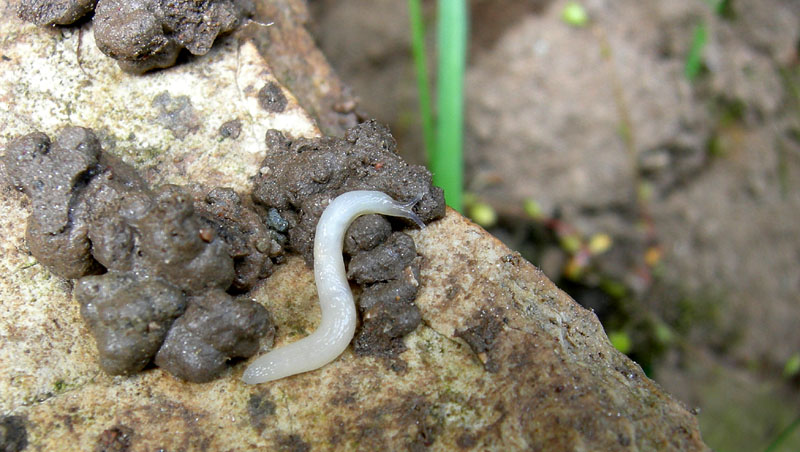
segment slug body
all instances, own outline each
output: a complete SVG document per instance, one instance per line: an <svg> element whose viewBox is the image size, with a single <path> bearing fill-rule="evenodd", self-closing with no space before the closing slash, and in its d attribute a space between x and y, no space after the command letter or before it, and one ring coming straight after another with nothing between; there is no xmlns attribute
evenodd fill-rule
<svg viewBox="0 0 800 452"><path fill-rule="evenodd" d="M324 211L317 225L314 246L314 272L321 312L320 326L311 335L258 357L245 371L242 378L245 383L253 384L266 382L317 369L334 360L344 351L354 336L357 318L354 300L347 280L342 253L342 249L345 232L354 219L362 215L374 213L407 218L424 228L424 224L412 210L416 200L408 204L400 203L384 193L376 191L352 191L343 194L334 199Z"/></svg>

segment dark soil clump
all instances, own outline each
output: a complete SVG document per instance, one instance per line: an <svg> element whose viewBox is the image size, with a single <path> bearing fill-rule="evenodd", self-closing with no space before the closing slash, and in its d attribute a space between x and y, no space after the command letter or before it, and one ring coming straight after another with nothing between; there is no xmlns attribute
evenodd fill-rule
<svg viewBox="0 0 800 452"><path fill-rule="evenodd" d="M219 133L222 138L230 138L234 140L238 138L241 132L242 128L242 121L239 119L233 119L222 124L219 129Z"/></svg>
<svg viewBox="0 0 800 452"><path fill-rule="evenodd" d="M253 208L247 206L234 190L227 188L215 188L204 195L196 193L194 206L201 219L209 227L201 230L206 237L215 235L221 238L228 246L229 255L233 258L234 277L230 290L241 292L248 291L258 280L270 275L273 265L273 258L278 259L283 255L284 250L280 243L285 241L278 231L270 230Z"/></svg>
<svg viewBox="0 0 800 452"><path fill-rule="evenodd" d="M18 6L17 12L19 17L24 20L40 26L55 25L68 25L75 22L93 10L94 10L97 0L21 0Z"/></svg>
<svg viewBox="0 0 800 452"><path fill-rule="evenodd" d="M129 166L103 152L92 130L68 126L52 144L46 135L36 132L9 143L4 161L11 183L30 197L33 205L26 236L31 252L43 265L59 276L76 279L75 298L81 305L81 313L97 343L100 365L109 374L128 374L142 370L158 354L156 363L179 377L191 381L207 381L222 372L228 359L256 354L259 339L274 332L267 310L248 298L234 299L224 291L243 293L272 270L273 260L283 253L281 233L269 230L252 207L246 206L232 189L194 187L193 191L167 184L152 192Z"/></svg>
<svg viewBox="0 0 800 452"><path fill-rule="evenodd" d="M174 65L181 50L185 48L193 55L205 55L219 35L231 32L254 13L254 6L250 0L181 0L168 2L159 0L22 0L17 10L18 15L21 19L43 26L72 24L93 11L95 39L100 51L117 60L120 67L127 72L138 73Z"/></svg>
<svg viewBox="0 0 800 452"><path fill-rule="evenodd" d="M80 198L87 185L87 180L98 167L100 146L93 134L82 128L66 128L59 135L54 143L43 133L33 133L11 142L8 146L4 161L11 184L31 198L33 213L29 219L26 231L26 238L32 253L41 257L39 261L55 273L68 278L75 278L98 271L96 264L89 254L88 225L81 215L75 216L75 212L85 212L87 207Z"/></svg>
<svg viewBox="0 0 800 452"><path fill-rule="evenodd" d="M413 203L416 214L427 223L444 215L445 207L442 190L432 185L430 172L419 166L409 166L397 155L394 140L385 127L372 121L348 130L344 138L302 139L292 143L276 131L267 135L270 150L255 181L252 201L227 188L162 186L152 191L127 164L103 152L93 131L78 127L66 127L53 142L43 133L33 133L11 142L3 159L12 185L29 196L33 209L28 221L27 240L33 255L54 274L76 280L74 296L81 306L81 313L97 343L100 365L108 374L132 374L153 362L181 379L197 382L209 381L223 372L229 359L254 355L263 341L271 341L275 330L268 312L245 295L256 282L269 275L287 250L299 252L311 263L315 228L322 212L334 197L351 190L380 190L402 202ZM392 228L404 226L377 215L367 215L352 224L342 245L349 262L348 277L364 287L358 310L363 317L354 344L357 353L395 359L405 348L402 338L421 323L420 311L414 303L418 288L420 261L412 237ZM392 368L404 369L402 361L394 360Z"/></svg>
<svg viewBox="0 0 800 452"><path fill-rule="evenodd" d="M374 283L393 279L402 273L404 268L408 267L417 256L416 250L413 239L409 236L401 232L396 232L391 235L388 240L372 249L359 252L354 254L348 267L348 278L360 284Z"/></svg>
<svg viewBox="0 0 800 452"><path fill-rule="evenodd" d="M343 139L329 137L291 141L279 132L273 130L267 134L268 155L254 181L253 198L255 202L275 211L288 222L289 248L303 255L307 263L311 264L315 229L322 212L335 197L351 190L379 190L402 202L417 201L413 209L426 223L444 216L445 206L442 190L432 185L430 173L423 167L408 165L396 152L396 143L386 127L372 120L347 130ZM358 354L395 357L405 349L401 338L415 329L420 322L419 310L413 303L418 287L419 260L412 238L400 232L392 233L392 222L378 215L367 215L356 220L348 229L343 247L349 259L348 277L365 286L359 308L362 315L362 324L356 335L354 346Z"/></svg>
<svg viewBox="0 0 800 452"><path fill-rule="evenodd" d="M275 113L281 113L286 108L288 101L281 89L275 82L268 82L258 93L259 105L268 112Z"/></svg>
<svg viewBox="0 0 800 452"><path fill-rule="evenodd" d="M27 433L23 417L11 415L12 416L0 416L0 449L4 452L18 452L23 450L28 446Z"/></svg>
<svg viewBox="0 0 800 452"><path fill-rule="evenodd" d="M184 312L186 303L185 298L181 291L160 278L137 278L134 273L123 273L111 272L101 276L90 276L80 279L74 293L76 299L81 305L81 314L96 340L101 368L111 374L128 374L140 371L149 363L162 344L174 320Z"/></svg>
<svg viewBox="0 0 800 452"><path fill-rule="evenodd" d="M430 173L423 166L407 164L396 152L396 143L386 127L374 121L368 121L348 130L343 139L328 137L290 141L278 131L270 131L267 137L268 155L254 181L253 199L259 204L275 208L289 221L291 228L289 235L291 249L302 254L308 263L312 262L313 238L317 221L330 201L340 194L355 190L379 190L402 202L418 200L413 210L426 223L444 216L445 206L442 189L432 185ZM349 235L358 235L351 227Z"/></svg>
<svg viewBox="0 0 800 452"><path fill-rule="evenodd" d="M248 2L236 2L229 0L219 0L162 2L155 0L100 0L97 6L94 19L96 43L102 52L119 61L120 67L127 72L141 73L152 69L168 67L174 64L180 50L185 48L194 55L203 55L208 52L217 36L234 30L244 18L252 14L252 5Z"/></svg>
<svg viewBox="0 0 800 452"><path fill-rule="evenodd" d="M213 290L201 295L191 297L185 314L174 324L155 359L156 364L175 375L187 380L195 382L210 381L222 372L230 358L253 356L259 349L259 342L264 335L270 343L274 335L274 327L267 311L260 305L245 298L234 298L221 290Z"/></svg>

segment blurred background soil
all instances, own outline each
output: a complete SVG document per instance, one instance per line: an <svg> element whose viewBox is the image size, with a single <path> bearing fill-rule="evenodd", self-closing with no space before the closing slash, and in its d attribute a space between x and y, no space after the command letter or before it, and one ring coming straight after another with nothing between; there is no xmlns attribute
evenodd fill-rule
<svg viewBox="0 0 800 452"><path fill-rule="evenodd" d="M706 0L583 0L590 22L584 26L569 25L562 16L566 0L473 0L466 88L467 213L538 266L583 305L596 311L615 345L641 364L648 374L698 414L705 441L719 451L762 451L800 416L800 94L800 0L728 0L715 10ZM389 124L406 159L424 164L406 2L394 0L311 0L311 30L330 62L359 99L358 111ZM707 32L699 74L688 78L685 68L699 27ZM429 24L428 50L433 54L435 2L423 3ZM800 451L800 428L795 428L777 450Z"/></svg>

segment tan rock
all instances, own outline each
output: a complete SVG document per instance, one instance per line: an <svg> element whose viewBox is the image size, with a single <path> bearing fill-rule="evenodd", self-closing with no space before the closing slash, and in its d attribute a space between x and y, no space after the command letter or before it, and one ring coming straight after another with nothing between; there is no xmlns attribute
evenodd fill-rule
<svg viewBox="0 0 800 452"><path fill-rule="evenodd" d="M612 348L595 316L579 306L528 262L455 212L424 230L411 232L424 259L418 303L425 323L406 338L405 370L373 358L357 358L350 350L320 370L261 385L245 386L239 379L247 363L239 362L222 378L206 384L185 383L156 368L130 377L109 377L98 369L94 344L72 300L70 283L49 274L27 253L23 230L28 210L25 199L3 182L0 204L0 418L13 414L24 419L29 450L89 450L111 446L124 450L329 450L466 449L489 450L705 450L694 416L644 375L639 366ZM294 136L313 136L319 132L291 93L282 88L288 103L280 113L261 108L257 93L268 83L280 84L252 44L232 36L222 39L208 54L166 71L139 77L126 74L95 48L89 23L79 28L41 29L12 18L13 8L6 0L0 0L5 19L0 24L0 143L38 129L50 135L69 123L99 130L105 149L139 168L150 184L200 182L246 191L264 151L264 131L274 127ZM292 258L252 291L252 296L271 311L277 326L276 346L295 340L315 328L319 315L312 273L299 258ZM234 118L243 121L239 138L223 137L218 128Z"/></svg>

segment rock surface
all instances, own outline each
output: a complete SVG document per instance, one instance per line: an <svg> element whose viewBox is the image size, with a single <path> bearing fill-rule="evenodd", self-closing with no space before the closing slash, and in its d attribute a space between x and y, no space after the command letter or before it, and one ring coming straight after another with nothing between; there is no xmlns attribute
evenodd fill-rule
<svg viewBox="0 0 800 452"><path fill-rule="evenodd" d="M27 254L23 222L30 208L5 180L1 194L0 293L0 415L15 438L25 438L30 450L100 449L108 447L137 450L363 449L435 449L632 450L705 450L694 416L644 375L640 368L611 346L595 316L560 291L542 273L478 227L453 212L422 231L410 231L421 257L418 304L424 324L405 338L407 367L399 373L374 357L358 357L350 349L325 368L268 384L247 386L238 381L247 362L234 366L227 377L203 384L188 384L156 368L130 377L109 377L99 371L94 346L65 281L49 274ZM261 108L258 92L270 82L281 88L252 46L228 37L206 55L176 68L141 78L124 74L95 48L87 26L46 31L13 19L1 23L0 70L0 142L39 129L50 135L69 122L103 131L103 148L140 169L149 184L199 182L245 191L263 156L265 130L275 128L295 137L317 135L316 128L291 94L280 88L288 103L279 114ZM257 285L250 295L269 310L277 327L275 342L278 346L298 339L314 329L319 318L312 272L295 256ZM177 137L153 99L165 91L174 99L185 95L194 123ZM242 121L238 138L220 133L220 126L236 118ZM14 6L2 0L0 8L9 18Z"/></svg>

